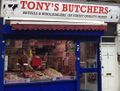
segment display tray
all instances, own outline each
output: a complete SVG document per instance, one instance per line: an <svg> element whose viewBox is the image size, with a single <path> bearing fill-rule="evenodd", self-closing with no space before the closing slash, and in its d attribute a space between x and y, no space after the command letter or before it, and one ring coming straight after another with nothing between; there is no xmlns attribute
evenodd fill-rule
<svg viewBox="0 0 120 91"><path fill-rule="evenodd" d="M30 83L39 82L45 82L52 81L52 79L42 79L40 80L30 80Z"/></svg>
<svg viewBox="0 0 120 91"><path fill-rule="evenodd" d="M18 80L19 79L13 80L4 80L4 84L13 84L26 83L39 82L40 82L52 81L52 79L41 79L33 80L29 78L24 78L26 79L22 79Z"/></svg>
<svg viewBox="0 0 120 91"><path fill-rule="evenodd" d="M27 83L27 80L12 80L6 81L5 79L4 84L10 84L23 83Z"/></svg>
<svg viewBox="0 0 120 91"><path fill-rule="evenodd" d="M74 80L75 80L75 77L74 76L70 77L72 76L67 76L60 78L61 77L56 77L52 79L46 79L34 80L27 78L28 79L16 80L8 80L10 81L5 80L4 83L5 84L16 84L29 83L35 83L46 82L50 82L61 81Z"/></svg>
<svg viewBox="0 0 120 91"><path fill-rule="evenodd" d="M5 80L4 83L5 84L13 84L26 83L32 83L35 82L33 83L40 82L45 82L52 81L52 79L43 79L37 80L39 79L35 80L34 80L27 78L28 79L18 80L8 80L10 81Z"/></svg>
<svg viewBox="0 0 120 91"><path fill-rule="evenodd" d="M8 86L20 85L24 85L35 84L46 84L50 83L48 84L56 83L60 83L69 82L73 82L77 80L53 80L55 81L51 80L47 81L48 80L44 81L41 81L37 82L39 81L35 82L35 81L27 83L8 83L3 85L5 86L9 85Z"/></svg>

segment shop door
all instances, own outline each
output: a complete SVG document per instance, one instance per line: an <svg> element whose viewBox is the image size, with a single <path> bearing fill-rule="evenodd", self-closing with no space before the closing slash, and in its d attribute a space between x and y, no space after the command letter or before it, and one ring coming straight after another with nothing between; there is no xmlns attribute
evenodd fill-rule
<svg viewBox="0 0 120 91"><path fill-rule="evenodd" d="M118 91L118 77L117 79L118 75L118 69L117 56L115 44L102 44L101 47L101 52L102 66L102 91Z"/></svg>
<svg viewBox="0 0 120 91"><path fill-rule="evenodd" d="M97 72L93 70L96 69L98 67L97 64L97 44L93 42L81 42L80 45L80 71L81 69L80 78L80 85L81 91L98 91L97 80L98 82Z"/></svg>

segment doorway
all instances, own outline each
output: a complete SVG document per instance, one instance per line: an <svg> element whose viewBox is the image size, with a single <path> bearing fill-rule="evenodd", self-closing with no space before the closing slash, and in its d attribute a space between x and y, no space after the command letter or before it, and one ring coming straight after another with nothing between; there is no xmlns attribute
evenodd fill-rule
<svg viewBox="0 0 120 91"><path fill-rule="evenodd" d="M102 63L101 61L102 65L102 91L118 91L118 67L117 56L116 45L113 43L103 43L105 44L101 44L101 59Z"/></svg>
<svg viewBox="0 0 120 91"><path fill-rule="evenodd" d="M96 69L98 68L97 55L98 57L97 52L97 43L95 42L81 42L80 45L80 85L81 91L98 91L98 83L97 85L98 81L98 77Z"/></svg>

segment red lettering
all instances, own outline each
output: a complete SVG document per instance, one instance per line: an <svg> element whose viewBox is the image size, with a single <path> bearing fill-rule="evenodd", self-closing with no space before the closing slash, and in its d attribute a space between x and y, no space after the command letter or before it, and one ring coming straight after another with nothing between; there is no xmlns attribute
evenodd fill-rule
<svg viewBox="0 0 120 91"><path fill-rule="evenodd" d="M62 11L66 12L68 9L67 4L62 4L63 8Z"/></svg>
<svg viewBox="0 0 120 91"><path fill-rule="evenodd" d="M99 11L98 6L94 6L94 10L93 13L99 13Z"/></svg>
<svg viewBox="0 0 120 91"><path fill-rule="evenodd" d="M92 13L92 10L93 6L88 6L87 14L88 13Z"/></svg>
<svg viewBox="0 0 120 91"><path fill-rule="evenodd" d="M76 6L75 10L76 8L75 12L79 12L80 6L81 5L76 5Z"/></svg>
<svg viewBox="0 0 120 91"><path fill-rule="evenodd" d="M35 7L35 2L32 2L32 1L28 3L28 9L34 9Z"/></svg>
<svg viewBox="0 0 120 91"><path fill-rule="evenodd" d="M21 9L26 9L27 8L31 10L33 9L38 10L42 10L43 8L44 6L45 8L45 10L49 10L50 6L51 3L42 2L44 3L38 2L29 1L31 2L24 1L19 2L21 3ZM57 6L58 5L54 6L57 7Z"/></svg>
<svg viewBox="0 0 120 91"><path fill-rule="evenodd" d="M74 5L70 4L69 5L69 12L73 12L74 8Z"/></svg>
<svg viewBox="0 0 120 91"><path fill-rule="evenodd" d="M59 9L59 4L57 3L55 3L55 6L54 11L58 11Z"/></svg>
<svg viewBox="0 0 120 91"><path fill-rule="evenodd" d="M81 6L81 12L84 13L86 12L86 6Z"/></svg>
<svg viewBox="0 0 120 91"><path fill-rule="evenodd" d="M99 6L95 5L94 6L90 5L90 6L82 4L83 5L72 4L62 3L62 7L60 8L62 8L62 12L66 12L71 13L69 12L73 13L71 12L75 13L76 12L80 13L78 12L84 13L88 13L103 14L108 14L109 10L108 7ZM37 1L39 2L35 1L26 1L28 0L24 1L26 0L21 1L23 0L20 1L21 7L21 9L38 10L43 10L43 9L47 11L51 8L55 11L59 11L60 6L59 3L55 2L57 3L43 2Z"/></svg>
<svg viewBox="0 0 120 91"><path fill-rule="evenodd" d="M27 4L27 1L22 1L19 3L23 6L20 7L23 9L25 9L25 4Z"/></svg>
<svg viewBox="0 0 120 91"><path fill-rule="evenodd" d="M39 2L37 2L37 6L36 10L42 10L43 8L43 2L42 4Z"/></svg>
<svg viewBox="0 0 120 91"><path fill-rule="evenodd" d="M105 9L104 14L108 14L108 7L105 7Z"/></svg>
<svg viewBox="0 0 120 91"><path fill-rule="evenodd" d="M104 7L99 7L99 13L102 14L104 9Z"/></svg>
<svg viewBox="0 0 120 91"><path fill-rule="evenodd" d="M49 10L50 3L44 3L46 7L45 11L46 10Z"/></svg>

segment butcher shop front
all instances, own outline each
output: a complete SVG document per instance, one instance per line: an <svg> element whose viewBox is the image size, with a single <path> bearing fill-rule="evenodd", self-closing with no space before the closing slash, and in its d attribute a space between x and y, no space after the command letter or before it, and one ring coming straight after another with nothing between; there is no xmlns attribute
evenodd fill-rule
<svg viewBox="0 0 120 91"><path fill-rule="evenodd" d="M107 23L102 22L105 21L110 22L114 21L117 22L119 17L117 13L115 18L111 19L112 14L108 12L111 9L115 10L119 10L117 6L113 6L92 4L70 3L62 2L42 1L24 0L5 0L2 4L2 13L3 18L1 18L0 35L0 46L1 44L0 51L1 56L0 59L0 91L60 91L101 91L102 87L101 78L101 69L100 52L99 48L100 38L104 33L107 29Z"/></svg>
<svg viewBox="0 0 120 91"><path fill-rule="evenodd" d="M91 27L95 29L96 30L79 30L83 25L81 26L79 25L77 30L70 30L73 29L68 27L76 27L76 25L74 26L66 25L53 25L55 26L50 25L39 25L38 24L39 28L38 30L34 30L36 25L26 25L28 24L23 25L17 24L19 25L10 25L12 26L7 25L3 26L9 31L8 33L6 29L2 34L3 38L2 43L2 49L5 56L3 60L4 64L4 65L1 66L4 68L3 84L4 90L2 91L22 91L20 90L27 91L25 90L34 91L50 91L48 90L55 91L62 91L64 88L64 91L77 91L77 89L83 91L89 90L92 91L99 91L99 89L101 85L100 80L101 78L100 73L101 75L100 70L99 47L100 37L106 29L106 26L99 26L98 30L97 31L95 26L91 26L85 25L85 27ZM25 26L28 28L30 27L31 30L27 30L23 27ZM58 28L54 30L55 29L51 29L51 26L56 28L58 26ZM63 26L67 28L62 28L63 30L59 29ZM43 29L45 26L48 28L44 30ZM71 29L69 30L66 29Z"/></svg>

